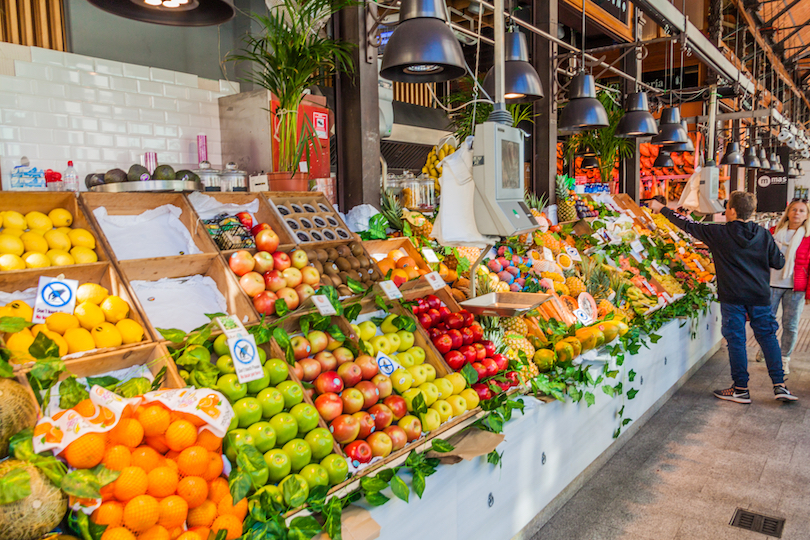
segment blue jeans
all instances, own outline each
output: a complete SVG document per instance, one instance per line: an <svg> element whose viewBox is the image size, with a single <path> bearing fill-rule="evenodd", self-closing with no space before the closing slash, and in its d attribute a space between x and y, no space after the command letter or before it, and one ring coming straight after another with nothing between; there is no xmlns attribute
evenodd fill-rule
<svg viewBox="0 0 810 540"><path fill-rule="evenodd" d="M783 334L781 340L781 353L783 357L789 357L791 354L796 344L798 336L798 328L803 309L805 298L805 291L797 292L791 289L771 287L771 309L774 317L776 317L780 302L782 306L782 321L781 319Z"/></svg>
<svg viewBox="0 0 810 540"><path fill-rule="evenodd" d="M747 388L749 377L747 369L746 333L746 315L748 315L752 329L765 357L767 368L773 384L782 384L784 380L780 347L776 335L778 325L772 312L770 306L746 306L721 303L722 327L722 335L727 340L731 373L735 386L741 388Z"/></svg>

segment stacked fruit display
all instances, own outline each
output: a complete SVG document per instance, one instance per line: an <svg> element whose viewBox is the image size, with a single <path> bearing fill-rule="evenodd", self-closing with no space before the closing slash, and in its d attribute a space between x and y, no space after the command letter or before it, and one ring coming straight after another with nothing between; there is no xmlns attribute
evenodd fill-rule
<svg viewBox="0 0 810 540"><path fill-rule="evenodd" d="M422 169L422 173L428 175L434 182L434 188L438 194L440 187L438 180L442 173L442 168L441 163L444 158L454 153L456 149L450 143L446 143L439 147L434 146L431 150L429 154L425 165Z"/></svg>
<svg viewBox="0 0 810 540"><path fill-rule="evenodd" d="M14 210L0 212L0 271L7 271L54 266L94 263L99 259L96 253L96 240L92 233L82 228L70 228L75 218L69 211L63 208L57 208L46 214L34 210L24 215Z"/></svg>
<svg viewBox="0 0 810 540"><path fill-rule="evenodd" d="M85 184L88 189L100 185L130 182L157 180L177 180L193 182L199 182L199 178L197 174L189 170L180 170L176 171L169 165L158 165L151 174L147 168L139 164L133 164L128 171L116 168L109 170L105 173L98 173L88 174L85 179Z"/></svg>
<svg viewBox="0 0 810 540"><path fill-rule="evenodd" d="M418 279L422 276L428 273L428 271L419 267L416 261L401 249L396 249L391 251L384 257L376 261L377 266L382 276L388 276L395 284L398 287L410 280Z"/></svg>
<svg viewBox="0 0 810 540"><path fill-rule="evenodd" d="M11 354L10 361L19 364L36 361L28 352L36 337L41 331L59 346L59 356L98 349L138 343L144 339L144 329L139 323L130 318L131 308L125 300L118 296L110 295L108 290L100 285L92 283L86 283L79 286L76 293L77 297L73 315L66 313L55 313L49 316L44 323L31 326L14 333L4 335L4 341ZM20 317L31 323L34 313L32 307L22 300L15 300L0 308L0 317Z"/></svg>
<svg viewBox="0 0 810 540"><path fill-rule="evenodd" d="M330 285L336 288L341 297L354 295L357 291L349 287L350 283L357 282L367 289L372 283L382 279L382 275L373 260L367 254L361 242L353 242L325 248L304 249L308 259L321 275L321 284Z"/></svg>
<svg viewBox="0 0 810 540"><path fill-rule="evenodd" d="M479 272L490 281L490 287L497 292L521 292L525 285L532 267L532 261L528 255L516 255L512 249L506 246L498 246L497 257L485 261L485 265L479 266Z"/></svg>

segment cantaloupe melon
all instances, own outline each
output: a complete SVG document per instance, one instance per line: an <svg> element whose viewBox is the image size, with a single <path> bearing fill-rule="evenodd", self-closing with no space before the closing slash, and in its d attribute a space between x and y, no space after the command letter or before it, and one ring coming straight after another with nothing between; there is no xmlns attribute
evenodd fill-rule
<svg viewBox="0 0 810 540"><path fill-rule="evenodd" d="M34 399L21 384L12 379L0 378L0 459L5 458L8 452L8 444L11 437L22 430L35 425L37 420L37 405Z"/></svg>
<svg viewBox="0 0 810 540"><path fill-rule="evenodd" d="M0 479L12 471L23 467L30 476L31 495L9 504L0 504L0 540L35 540L41 537L59 524L67 511L68 497L33 465L13 459L0 463Z"/></svg>

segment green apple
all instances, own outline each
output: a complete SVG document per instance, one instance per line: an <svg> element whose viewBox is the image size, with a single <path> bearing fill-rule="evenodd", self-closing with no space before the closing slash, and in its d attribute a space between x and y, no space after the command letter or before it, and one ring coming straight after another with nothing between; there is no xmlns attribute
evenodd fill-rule
<svg viewBox="0 0 810 540"><path fill-rule="evenodd" d="M437 400L429 407L433 410L436 410L440 417L440 423L446 422L453 414L453 408L447 401L443 400Z"/></svg>
<svg viewBox="0 0 810 540"><path fill-rule="evenodd" d="M275 447L276 441L276 434L270 423L265 421L260 421L251 425L247 428L247 432L253 437L254 445L260 452L264 453Z"/></svg>
<svg viewBox="0 0 810 540"><path fill-rule="evenodd" d="M430 407L434 402L438 400L439 395L438 388L433 383L429 382L423 382L418 388L422 391L425 396L427 406Z"/></svg>
<svg viewBox="0 0 810 540"><path fill-rule="evenodd" d="M422 367L424 367L427 374L426 379L427 382L434 382L437 376L436 370L435 369L432 365L428 364L421 364Z"/></svg>
<svg viewBox="0 0 810 540"><path fill-rule="evenodd" d="M279 506L283 504L283 498L280 489L275 485L269 484L264 486L257 490L254 494L257 497L256 500L261 500L261 498L264 494L268 494L271 500L278 504Z"/></svg>
<svg viewBox="0 0 810 540"><path fill-rule="evenodd" d="M403 352L413 347L414 341L414 333L404 330L399 330L396 332L400 339L400 344L397 351Z"/></svg>
<svg viewBox="0 0 810 540"><path fill-rule="evenodd" d="M276 386L277 385L288 378L289 370L287 363L283 360L274 358L267 361L264 366L270 377L270 385Z"/></svg>
<svg viewBox="0 0 810 540"><path fill-rule="evenodd" d="M450 405L452 409L452 417L458 416L464 413L467 409L467 405L466 401L462 396L458 395L451 395L446 400Z"/></svg>
<svg viewBox="0 0 810 540"><path fill-rule="evenodd" d="M383 336L373 336L369 341L370 345L373 347L375 355L380 352L382 352L387 355L391 354L394 350L390 342L387 337Z"/></svg>
<svg viewBox="0 0 810 540"><path fill-rule="evenodd" d="M446 400L453 395L453 386L449 379L443 378L436 378L433 382L437 389L439 393L437 398Z"/></svg>
<svg viewBox="0 0 810 540"><path fill-rule="evenodd" d="M334 438L331 432L325 428L317 427L305 435L304 439L309 445L312 451L312 457L313 461L319 461L330 454L333 450L334 446Z"/></svg>
<svg viewBox="0 0 810 540"><path fill-rule="evenodd" d="M217 382L217 389L225 395L231 403L233 403L247 395L247 386L239 383L237 376L232 373L220 376Z"/></svg>
<svg viewBox="0 0 810 540"><path fill-rule="evenodd" d="M278 389L274 387L268 387L259 392L256 397L260 402L262 409L262 417L268 419L283 411L285 402L284 401L284 397Z"/></svg>
<svg viewBox="0 0 810 540"><path fill-rule="evenodd" d="M393 314L389 314L380 325L380 330L385 334L392 333L396 333L399 329L392 323L397 316L398 315Z"/></svg>
<svg viewBox="0 0 810 540"><path fill-rule="evenodd" d="M290 458L293 472L298 472L311 461L312 457L311 449L304 439L295 438L291 440L284 445L282 449Z"/></svg>
<svg viewBox="0 0 810 540"><path fill-rule="evenodd" d="M302 436L316 428L318 425L319 416L316 408L310 404L304 403L299 403L290 409L290 414L295 418L298 425L299 432L298 435Z"/></svg>
<svg viewBox="0 0 810 540"><path fill-rule="evenodd" d="M416 360L415 364L420 364L424 363L425 359L425 352L423 348L418 346L415 346L408 349L408 352L412 354Z"/></svg>
<svg viewBox="0 0 810 540"><path fill-rule="evenodd" d="M217 356L221 356L229 354L229 348L227 342L227 335L221 334L214 339L213 346L213 351Z"/></svg>
<svg viewBox="0 0 810 540"><path fill-rule="evenodd" d="M261 346L257 348L257 352L261 363L264 365L267 359L267 354L265 350Z"/></svg>
<svg viewBox="0 0 810 540"><path fill-rule="evenodd" d="M305 502L309 495L309 486L304 478L297 474L291 474L284 478L279 484L284 499L284 503L289 507L297 507ZM287 483L293 483L298 484L298 489L284 488Z"/></svg>
<svg viewBox="0 0 810 540"><path fill-rule="evenodd" d="M237 416L240 428L245 428L261 420L262 416L262 408L258 399L250 397L246 397L240 399L234 403L233 408L234 412Z"/></svg>
<svg viewBox="0 0 810 540"><path fill-rule="evenodd" d="M402 367L407 368L412 367L410 366L416 365L415 360L413 356L410 352L399 352L395 357L397 361Z"/></svg>
<svg viewBox="0 0 810 540"><path fill-rule="evenodd" d="M277 385L277 388L284 397L285 404L285 408L289 409L303 401L303 391L300 385L293 381L283 381Z"/></svg>
<svg viewBox="0 0 810 540"><path fill-rule="evenodd" d="M291 461L288 455L280 449L274 449L264 453L264 459L268 466L269 472L269 481L274 483L278 482L287 476L291 471Z"/></svg>
<svg viewBox="0 0 810 540"><path fill-rule="evenodd" d="M220 373L227 374L235 374L235 369L232 358L229 354L224 354L217 359L216 366L219 369Z"/></svg>
<svg viewBox="0 0 810 540"><path fill-rule="evenodd" d="M309 464L300 471L300 475L306 480L310 490L317 486L329 486L329 476L326 468L318 464Z"/></svg>
<svg viewBox="0 0 810 540"><path fill-rule="evenodd" d="M350 326L354 332L357 337L360 338L361 336L361 331L359 326L355 324L351 324Z"/></svg>
<svg viewBox="0 0 810 540"><path fill-rule="evenodd" d="M198 362L210 363L211 357L210 352L204 347L200 345L189 345L178 360L178 365L193 365Z"/></svg>
<svg viewBox="0 0 810 540"><path fill-rule="evenodd" d="M267 369L263 366L263 374L261 378L251 381L246 384L248 393L252 394L256 394L270 385L270 377Z"/></svg>
<svg viewBox="0 0 810 540"><path fill-rule="evenodd" d="M297 422L293 416L289 413L279 413L269 420L270 425L272 426L276 433L276 445L281 446L294 439L298 432L298 427Z"/></svg>
<svg viewBox="0 0 810 540"><path fill-rule="evenodd" d="M377 334L377 327L371 320L362 322L357 326L358 330L357 332L359 337L364 341L368 341Z"/></svg>
<svg viewBox="0 0 810 540"><path fill-rule="evenodd" d="M390 377L394 390L400 394L402 394L414 385L414 379L410 372L405 369L396 369Z"/></svg>
<svg viewBox="0 0 810 540"><path fill-rule="evenodd" d="M394 332L383 334L388 340L391 346L391 352L393 353L398 351L401 344L401 340L398 334Z"/></svg>
<svg viewBox="0 0 810 540"><path fill-rule="evenodd" d="M235 429L226 435L223 447L226 456L233 466L236 462L237 452L243 445L254 445L254 439L246 429Z"/></svg>
<svg viewBox="0 0 810 540"><path fill-rule="evenodd" d="M424 413L420 414L420 418L422 425L423 431L428 432L432 431L440 427L441 423L441 417L439 413L434 409L429 409Z"/></svg>
<svg viewBox="0 0 810 540"><path fill-rule="evenodd" d="M406 369L411 373L414 380L414 386L417 386L427 381L427 372L424 367L424 365L416 365Z"/></svg>
<svg viewBox="0 0 810 540"><path fill-rule="evenodd" d="M232 432L238 428L238 418L234 415L229 423L229 426L226 433Z"/></svg>
<svg viewBox="0 0 810 540"><path fill-rule="evenodd" d="M418 388L411 388L403 393L402 396L406 403L407 409L410 413L414 410L413 403L417 396L421 395L423 399L427 402L427 399L423 391Z"/></svg>
<svg viewBox="0 0 810 540"><path fill-rule="evenodd" d="M348 474L348 464L344 458L336 454L330 454L321 460L320 464L326 469L329 476L330 485L336 485L344 481Z"/></svg>

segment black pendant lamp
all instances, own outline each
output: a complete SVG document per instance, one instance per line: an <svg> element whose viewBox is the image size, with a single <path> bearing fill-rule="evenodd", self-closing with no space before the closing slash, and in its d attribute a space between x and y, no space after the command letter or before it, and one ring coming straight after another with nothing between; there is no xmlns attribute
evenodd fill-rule
<svg viewBox="0 0 810 540"><path fill-rule="evenodd" d="M663 145L663 149L669 152L694 152L695 148L693 143L691 139L687 136L687 142L675 144ZM681 123L684 129L688 132L686 121L682 119Z"/></svg>
<svg viewBox="0 0 810 540"><path fill-rule="evenodd" d="M144 22L174 26L184 26L195 27L217 25L228 21L234 17L235 13L232 0L88 0L92 5L115 15Z"/></svg>
<svg viewBox="0 0 810 540"><path fill-rule="evenodd" d="M528 102L544 98L544 93L542 83L535 69L529 62L528 48L526 38L523 33L512 27L505 35L505 58L504 71L505 91L504 98L511 103ZM483 82L484 90L492 97L495 93L495 85L494 66L487 73Z"/></svg>
<svg viewBox="0 0 810 540"><path fill-rule="evenodd" d="M775 151L772 151L770 155L769 160L771 167L771 172L783 173L784 171L781 161L778 157Z"/></svg>
<svg viewBox="0 0 810 540"><path fill-rule="evenodd" d="M687 131L681 122L680 113L678 107L669 107L662 110L658 134L652 138L651 142L655 145L675 144L686 143L688 139Z"/></svg>
<svg viewBox="0 0 810 540"><path fill-rule="evenodd" d="M594 151L590 145L585 145L578 153L580 156L585 157L596 157L597 153Z"/></svg>
<svg viewBox="0 0 810 540"><path fill-rule="evenodd" d="M771 166L764 148L760 148L758 155L758 158L760 162L760 169L770 170Z"/></svg>
<svg viewBox="0 0 810 540"><path fill-rule="evenodd" d="M594 169L599 167L599 163L598 159L594 156L587 156L582 159L581 165L581 169Z"/></svg>
<svg viewBox="0 0 810 540"><path fill-rule="evenodd" d="M587 130L604 128L609 126L608 116L603 106L596 97L594 76L581 70L571 81L568 102L563 109L560 118L559 132L578 132Z"/></svg>
<svg viewBox="0 0 810 540"><path fill-rule="evenodd" d="M621 117L614 136L621 138L633 138L653 136L657 134L658 130L654 117L650 114L648 104L647 94L643 92L628 93L625 100L626 113Z"/></svg>
<svg viewBox="0 0 810 540"><path fill-rule="evenodd" d="M661 168L672 167L674 166L674 162L669 152L665 150L660 150L653 164L653 168Z"/></svg>
<svg viewBox="0 0 810 540"><path fill-rule="evenodd" d="M720 161L720 165L744 165L744 161L743 156L740 151L740 146L738 142L733 141L728 143L725 154L723 156Z"/></svg>
<svg viewBox="0 0 810 540"><path fill-rule="evenodd" d="M401 0L400 21L385 46L380 73L382 77L392 81L412 83L443 82L459 78L466 73L465 62L461 46L446 22L446 9L444 0Z"/></svg>
<svg viewBox="0 0 810 540"><path fill-rule="evenodd" d="M749 145L746 149L745 153L743 157L745 168L760 169L761 165L755 150L753 146Z"/></svg>

